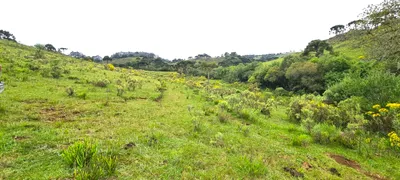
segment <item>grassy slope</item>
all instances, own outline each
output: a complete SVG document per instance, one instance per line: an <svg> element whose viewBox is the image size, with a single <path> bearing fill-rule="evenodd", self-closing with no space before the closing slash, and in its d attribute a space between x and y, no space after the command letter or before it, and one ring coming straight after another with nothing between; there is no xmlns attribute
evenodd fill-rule
<svg viewBox="0 0 400 180"><path fill-rule="evenodd" d="M306 179L320 178L325 179L368 179L368 177L353 169L339 164L326 155L330 153L341 154L360 163L363 169L396 179L400 178L400 172L396 170L400 164L397 158L379 157L368 158L357 154L355 150L351 150L336 146L325 146L313 144L305 148L291 146L291 139L297 135L304 134L304 130L286 120L286 107L279 107L273 111L270 119L259 114L256 124L244 125L242 120L233 117L226 123L220 123L215 115L206 116L199 112L200 131L194 131L193 116L186 108L193 105L195 112L201 111L203 107L215 107L183 84L169 82L163 99L159 102L152 100L160 94L156 89L159 78L167 79L167 73L147 72L138 73L133 77L142 79L144 83L143 87L133 92L127 92L127 96L140 97L139 99L125 101L116 95L116 81L123 72L114 72L103 70L102 66L77 60L54 54L46 54L46 60L60 59L71 72L60 79L43 78L36 72L19 72L21 66L32 61L29 57L33 53L33 49L0 40L0 62L5 69L7 88L0 96L0 179L27 179L71 178L73 173L62 160L60 153L73 142L88 138L97 140L104 149L110 148L118 153L118 165L116 177L120 179L147 178L190 179L198 178L235 179L247 178L274 179L291 179L291 175L282 169L287 166L305 173ZM95 87L85 82L94 79L105 79L109 79L113 82L106 88ZM87 92L87 100L74 97L68 97L64 90L68 87L73 87L77 93ZM215 146L212 142L220 132L223 136L223 145ZM328 169L333 167L337 169L343 176L332 175ZM314 167L310 170L305 170L302 166L303 162L307 162ZM124 149L125 143L135 142L136 147ZM259 177L253 173L258 170L262 172L264 166L268 170ZM157 143L150 145L148 140L157 138ZM17 63L11 72L11 60ZM249 134L243 132L247 127ZM78 80L70 80L77 76Z"/></svg>
<svg viewBox="0 0 400 180"><path fill-rule="evenodd" d="M335 52L339 52L344 55L352 59L359 59L361 55L362 56L366 56L365 48L364 50L362 39L364 38L357 35L354 33L348 33L336 36L329 39L328 42L333 45L333 48Z"/></svg>

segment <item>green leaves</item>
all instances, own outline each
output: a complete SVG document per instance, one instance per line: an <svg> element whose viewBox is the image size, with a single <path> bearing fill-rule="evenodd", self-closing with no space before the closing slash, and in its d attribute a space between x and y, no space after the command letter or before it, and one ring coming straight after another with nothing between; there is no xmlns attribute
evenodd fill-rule
<svg viewBox="0 0 400 180"><path fill-rule="evenodd" d="M66 149L61 155L65 161L70 167L74 168L74 175L76 179L98 179L112 175L116 170L116 160L117 160L116 156L105 152L101 152L98 147L97 143L87 140L81 141L75 143Z"/></svg>

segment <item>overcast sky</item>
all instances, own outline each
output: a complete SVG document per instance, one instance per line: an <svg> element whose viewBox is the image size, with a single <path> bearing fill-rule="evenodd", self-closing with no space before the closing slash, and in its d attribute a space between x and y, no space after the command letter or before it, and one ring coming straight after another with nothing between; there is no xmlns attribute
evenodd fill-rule
<svg viewBox="0 0 400 180"><path fill-rule="evenodd" d="M87 55L109 55L121 51L139 51L152 52L164 58L185 58L202 53L206 53L212 56L218 56L226 52L236 52L240 54L261 54L294 51L301 51L312 39L324 39L329 38L329 28L337 24L345 24L356 19L366 5L379 3L384 0L270 0L136 0L101 0L93 1L85 0L6 0L1 3L0 18L0 29L7 30L14 34L19 42L29 45L50 43L57 47L66 47L70 50L82 52Z"/></svg>

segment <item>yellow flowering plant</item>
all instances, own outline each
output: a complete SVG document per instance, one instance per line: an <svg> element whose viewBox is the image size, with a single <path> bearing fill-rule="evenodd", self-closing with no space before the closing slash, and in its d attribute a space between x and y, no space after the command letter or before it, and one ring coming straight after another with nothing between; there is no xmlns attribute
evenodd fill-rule
<svg viewBox="0 0 400 180"><path fill-rule="evenodd" d="M107 64L107 69L111 71L114 71L115 69L115 67L111 64Z"/></svg>
<svg viewBox="0 0 400 180"><path fill-rule="evenodd" d="M395 149L400 150L400 138L397 134L397 133L393 131L388 134L388 135L390 143L390 146L394 148Z"/></svg>
<svg viewBox="0 0 400 180"><path fill-rule="evenodd" d="M365 113L369 119L369 123L373 130L377 130L381 131L388 132L393 129L398 130L400 130L400 103L389 103L384 107L380 106L382 105L377 104L372 106L372 110L369 111Z"/></svg>

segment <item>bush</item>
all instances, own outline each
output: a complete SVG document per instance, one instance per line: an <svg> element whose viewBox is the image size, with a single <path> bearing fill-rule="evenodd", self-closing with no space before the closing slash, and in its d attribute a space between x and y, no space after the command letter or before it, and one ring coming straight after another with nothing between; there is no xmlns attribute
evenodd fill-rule
<svg viewBox="0 0 400 180"><path fill-rule="evenodd" d="M336 106L325 104L322 97L311 95L303 95L303 96L291 98L291 101L289 105L289 111L288 113L289 119L295 122L301 122L304 127L309 131L310 131L314 123L325 123L332 124L340 128L347 128L348 124L357 125L362 125L364 122L363 114L361 113L361 109L359 103L361 98L354 97L347 100L343 101Z"/></svg>
<svg viewBox="0 0 400 180"><path fill-rule="evenodd" d="M266 175L268 172L268 170L261 159L255 159L242 156L236 161L238 171L246 176L257 177Z"/></svg>
<svg viewBox="0 0 400 180"><path fill-rule="evenodd" d="M400 152L400 137L396 134L397 133L393 131L388 134L388 135L390 143L390 146L395 150Z"/></svg>
<svg viewBox="0 0 400 180"><path fill-rule="evenodd" d="M77 167L82 168L88 165L93 157L98 153L98 149L96 144L90 141L84 141L82 142L77 142L75 143L62 153L62 156L67 163L70 167Z"/></svg>
<svg viewBox="0 0 400 180"><path fill-rule="evenodd" d="M110 176L114 174L116 170L116 156L110 153L100 152L97 144L86 140L81 142L77 142L72 145L61 154L63 158L70 167L74 168L74 175L75 179L102 179Z"/></svg>
<svg viewBox="0 0 400 180"><path fill-rule="evenodd" d="M106 79L103 80L100 80L93 82L93 85L97 87L104 87L102 88L107 87L107 85L111 82Z"/></svg>
<svg viewBox="0 0 400 180"><path fill-rule="evenodd" d="M375 104L384 104L388 102L394 102L400 101L400 82L400 77L390 73L378 71L372 71L365 75L361 73L357 74L352 74L344 78L341 82L334 85L329 88L324 94L327 99L333 102L339 102L354 96L362 97L366 99L361 105L362 110L367 110Z"/></svg>
<svg viewBox="0 0 400 180"><path fill-rule="evenodd" d="M292 139L292 145L295 146L308 146L311 142L311 138L307 135L303 134L301 135L300 135Z"/></svg>
<svg viewBox="0 0 400 180"><path fill-rule="evenodd" d="M322 144L328 144L336 141L338 137L339 133L339 131L334 125L322 124L318 124L314 126L311 131L311 135L313 138L315 142Z"/></svg>
<svg viewBox="0 0 400 180"><path fill-rule="evenodd" d="M111 64L107 64L106 67L107 70L114 71L115 69L115 67Z"/></svg>
<svg viewBox="0 0 400 180"><path fill-rule="evenodd" d="M288 91L281 87L278 87L274 90L274 94L278 96L286 96L290 93Z"/></svg>
<svg viewBox="0 0 400 180"><path fill-rule="evenodd" d="M80 93L76 96L81 99L86 100L87 96L87 93L85 92L81 92L83 93Z"/></svg>
<svg viewBox="0 0 400 180"><path fill-rule="evenodd" d="M223 113L222 111L218 113L218 119L221 123L225 123L228 122L229 118L228 114L224 112Z"/></svg>
<svg viewBox="0 0 400 180"><path fill-rule="evenodd" d="M358 137L354 131L346 131L341 133L340 134L338 138L339 143L346 147L351 149L355 149L357 147L358 143L356 138Z"/></svg>
<svg viewBox="0 0 400 180"><path fill-rule="evenodd" d="M256 120L257 120L253 110L249 109L245 108L247 109L243 109L240 111L239 112L240 119L241 118L245 120L247 120L251 122L256 122Z"/></svg>
<svg viewBox="0 0 400 180"><path fill-rule="evenodd" d="M72 87L68 87L66 90L67 95L70 96L74 96L75 92L73 88Z"/></svg>
<svg viewBox="0 0 400 180"><path fill-rule="evenodd" d="M387 107L382 107L378 104L374 105L371 110L366 113L368 121L367 126L368 129L375 132L388 133L393 130L399 130L400 110L400 103L389 103L385 106Z"/></svg>

